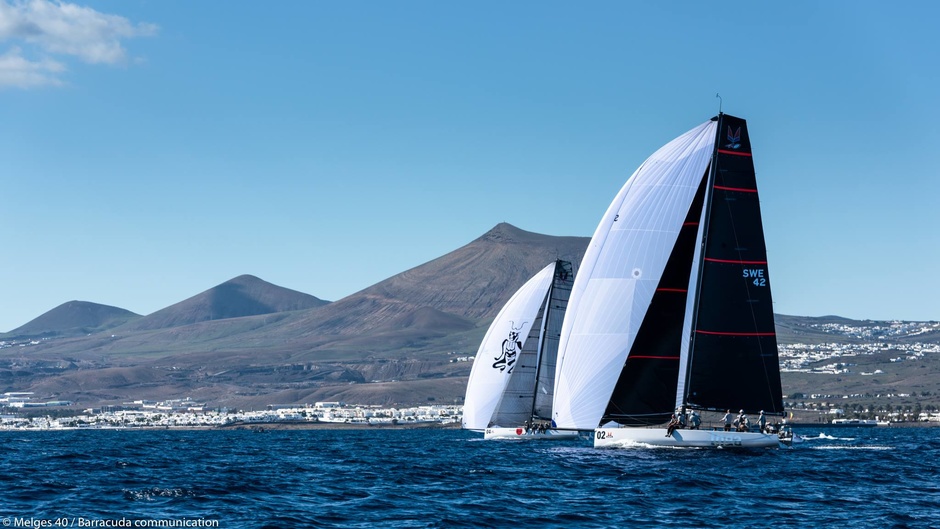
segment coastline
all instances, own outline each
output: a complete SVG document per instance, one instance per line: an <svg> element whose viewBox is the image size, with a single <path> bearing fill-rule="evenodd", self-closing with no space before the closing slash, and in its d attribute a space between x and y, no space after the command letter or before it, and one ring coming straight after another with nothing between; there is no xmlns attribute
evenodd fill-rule
<svg viewBox="0 0 940 529"><path fill-rule="evenodd" d="M186 431L240 430L248 430L259 432L278 430L367 430L371 429L388 430L431 430L460 429L460 423L450 423L428 422L404 424L379 423L375 424L361 423L342 423L306 421L286 422L241 422L222 425L171 425L123 426L92 426L43 428L29 427L0 428L0 432L7 431L46 431L161 431L165 430Z"/></svg>
<svg viewBox="0 0 940 529"><path fill-rule="evenodd" d="M375 424L363 423L344 423L309 421L302 422L245 422L205 427L205 429L235 430L305 430L309 429L338 430L365 430L374 429L397 430L433 429L460 429L460 423L421 422L423 423L402 424L380 423Z"/></svg>

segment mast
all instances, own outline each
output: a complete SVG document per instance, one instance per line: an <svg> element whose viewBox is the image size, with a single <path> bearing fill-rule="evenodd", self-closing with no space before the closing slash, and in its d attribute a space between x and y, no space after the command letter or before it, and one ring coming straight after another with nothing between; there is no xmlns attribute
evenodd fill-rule
<svg viewBox="0 0 940 529"><path fill-rule="evenodd" d="M713 151L710 161L706 185L701 224L699 230L701 235L698 250L698 268L696 272L694 294L692 304L692 310L688 338L689 344L685 367L681 398L677 407L684 407L688 405L689 390L692 368L693 354L700 302L701 288L705 259L704 259L712 206L712 198L717 169L717 159L723 114L720 110L718 115L711 119L717 122Z"/></svg>

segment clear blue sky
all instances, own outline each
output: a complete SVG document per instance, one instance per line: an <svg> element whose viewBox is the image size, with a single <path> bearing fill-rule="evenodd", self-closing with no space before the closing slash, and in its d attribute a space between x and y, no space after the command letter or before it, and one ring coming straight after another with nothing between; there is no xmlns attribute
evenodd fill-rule
<svg viewBox="0 0 940 529"><path fill-rule="evenodd" d="M832 314L861 319L940 320L940 38L936 29L940 3L831 2L743 3L668 2L201 2L166 0L53 2L0 0L0 331L10 330L69 300L94 301L147 315L243 273L333 301L462 246L502 221L543 234L590 236L611 200L633 170L659 146L717 113L719 91L725 112L748 119L754 148L777 313L814 316Z"/></svg>

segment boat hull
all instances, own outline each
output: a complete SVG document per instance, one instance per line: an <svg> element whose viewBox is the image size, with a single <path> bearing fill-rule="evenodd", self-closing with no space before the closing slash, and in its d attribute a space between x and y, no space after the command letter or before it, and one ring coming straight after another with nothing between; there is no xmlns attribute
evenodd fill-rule
<svg viewBox="0 0 940 529"><path fill-rule="evenodd" d="M756 432L731 432L720 430L699 430L677 429L668 437L665 428L596 428L594 438L594 446L598 448L657 446L672 447L719 448L777 448L781 445L778 436L774 434L767 434Z"/></svg>
<svg viewBox="0 0 940 529"><path fill-rule="evenodd" d="M574 431L546 430L540 432L532 430L528 431L523 427L510 428L497 427L484 429L484 438L490 440L566 440L578 438L578 432Z"/></svg>

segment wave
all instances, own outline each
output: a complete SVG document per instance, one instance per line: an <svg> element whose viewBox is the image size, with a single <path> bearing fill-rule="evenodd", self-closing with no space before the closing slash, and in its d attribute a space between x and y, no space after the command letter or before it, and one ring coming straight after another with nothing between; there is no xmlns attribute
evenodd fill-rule
<svg viewBox="0 0 940 529"><path fill-rule="evenodd" d="M820 432L817 437L801 436L804 441L834 440L843 441L853 441L857 440L854 438L836 437Z"/></svg>
<svg viewBox="0 0 940 529"><path fill-rule="evenodd" d="M123 494L126 499L148 501L158 498L168 498L195 497L195 492L182 488L166 488L152 487L150 488L132 490L124 489Z"/></svg>
<svg viewBox="0 0 940 529"><path fill-rule="evenodd" d="M841 445L830 445L826 446L808 447L812 450L861 450L884 451L895 450L897 447L887 446L863 446Z"/></svg>

